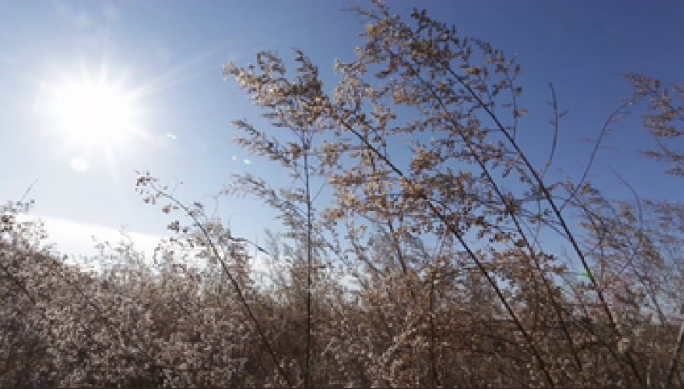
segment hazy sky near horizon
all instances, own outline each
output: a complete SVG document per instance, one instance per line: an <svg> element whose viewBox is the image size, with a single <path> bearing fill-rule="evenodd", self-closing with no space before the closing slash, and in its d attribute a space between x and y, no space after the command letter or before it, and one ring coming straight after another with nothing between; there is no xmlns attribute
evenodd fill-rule
<svg viewBox="0 0 684 389"><path fill-rule="evenodd" d="M204 201L213 209L212 195L229 182L232 173L250 172L280 187L291 182L268 160L255 157L232 143L237 131L229 122L242 118L264 125L255 118L260 113L233 81L223 82L222 65L230 60L241 66L254 61L255 53L266 49L291 58L291 47L302 49L319 66L327 86L337 83L332 70L335 58L351 61L364 24L355 14L341 10L350 6L347 1L280 0L238 1L3 1L0 5L0 201L17 200L36 179L29 197L37 201L33 215L116 231L121 225L142 236L167 236L165 228L171 218L143 202L135 190L135 170L148 170L162 178L182 181L175 193L185 202ZM548 81L554 83L561 108L570 112L562 124L557 164L577 179L588 159L591 148L580 140L595 137L620 98L630 96L630 88L621 74L631 72L647 74L668 83L681 82L684 56L679 49L684 31L684 3L672 1L461 1L388 2L393 11L407 17L414 4L427 9L435 19L456 25L462 34L481 38L517 57L523 71L519 84L526 89L521 104L532 112L521 124L521 143L537 163L547 156L551 137ZM620 172L644 197L676 198L683 185L661 174L665 167L640 158L634 151L649 142L636 117L616 126L617 134L609 139L591 177L612 196L625 196L626 190L610 172L610 166ZM86 146L64 126L85 124L54 114L56 106L63 110L98 111L94 105L84 109L58 105L97 81L116 92L104 97L113 101L124 96L132 130L113 137L106 145ZM273 225L273 212L249 199L223 199L217 212L237 235L252 239ZM46 222L59 248L77 251L93 244Z"/></svg>

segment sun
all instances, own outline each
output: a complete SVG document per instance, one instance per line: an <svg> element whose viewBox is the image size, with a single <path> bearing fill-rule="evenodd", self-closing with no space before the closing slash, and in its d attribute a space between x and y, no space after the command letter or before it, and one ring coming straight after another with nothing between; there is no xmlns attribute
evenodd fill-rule
<svg viewBox="0 0 684 389"><path fill-rule="evenodd" d="M94 81L84 79L82 80L65 80L59 85L51 86L50 100L48 107L51 122L59 136L75 144L90 146L99 146L110 148L123 145L131 140L138 130L139 126L139 113L134 95L123 90L118 83L109 82L105 79Z"/></svg>

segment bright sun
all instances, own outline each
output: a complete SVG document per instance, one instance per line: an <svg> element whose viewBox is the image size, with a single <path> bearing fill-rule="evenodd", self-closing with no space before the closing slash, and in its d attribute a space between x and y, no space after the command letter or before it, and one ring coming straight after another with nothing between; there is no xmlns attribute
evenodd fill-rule
<svg viewBox="0 0 684 389"><path fill-rule="evenodd" d="M132 135L136 133L138 115L134 97L120 90L118 86L110 84L105 81L92 82L84 80L75 82L69 81L57 87L53 86L48 110L52 119L53 124L60 135L77 144L89 146L101 146L109 148L129 141Z"/></svg>

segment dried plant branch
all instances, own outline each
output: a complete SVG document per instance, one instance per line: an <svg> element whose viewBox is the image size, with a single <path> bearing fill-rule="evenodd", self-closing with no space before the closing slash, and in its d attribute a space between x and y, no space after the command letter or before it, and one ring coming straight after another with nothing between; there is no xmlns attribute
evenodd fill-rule
<svg viewBox="0 0 684 389"><path fill-rule="evenodd" d="M257 318L250 305L247 301L243 291L237 280L231 273L208 232L191 209L171 195L156 187L155 183L140 177L138 182L147 182L156 193L156 195L167 199L184 211L187 216L191 217L196 227L200 229L216 259L221 265L224 273L228 278L234 289L242 305L253 324L266 350L273 362L281 377L289 387L293 386L288 375L280 364L279 360Z"/></svg>

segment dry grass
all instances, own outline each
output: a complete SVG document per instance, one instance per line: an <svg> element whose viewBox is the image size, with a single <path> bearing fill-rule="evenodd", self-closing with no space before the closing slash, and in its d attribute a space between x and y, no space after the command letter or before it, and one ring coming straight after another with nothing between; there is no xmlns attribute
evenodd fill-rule
<svg viewBox="0 0 684 389"><path fill-rule="evenodd" d="M257 249L251 242L236 238L218 222L205 217L201 203L189 206L170 195L157 177L141 172L136 186L145 200L180 218L168 225L177 237L160 245L155 267L145 263L131 245L101 246L101 274L84 273L43 248L41 225L17 222L15 216L27 211L25 203L10 203L4 207L0 236L0 385L4 387L268 387L272 386L337 387L647 387L684 386L678 361L681 294L684 278L681 256L684 210L679 204L643 201L637 196L630 202L607 201L590 182L546 182L546 174L553 161L555 143L545 169L534 169L516 140L520 119L528 112L516 102L522 90L514 84L521 68L487 43L456 36L455 31L417 11L409 23L393 17L379 1L373 10L356 10L368 23L356 62L336 65L342 80L332 95L325 94L315 66L298 51L296 76L289 80L283 60L270 53L259 53L256 65L245 69L228 64L225 75L236 80L278 129L267 134L242 121L235 124L246 133L237 143L258 154L268 156L291 173L298 185L285 189L271 188L267 182L251 176L237 177L220 195L254 195L279 211L285 230L259 251L270 258L274 270L268 282L256 282L250 264ZM676 150L682 110L656 80L630 75L636 94L609 117L611 124L630 106L651 99L644 126L659 141L660 149L645 154L674 166L668 173L680 175L682 157ZM571 250L566 257L544 251L544 237L556 232ZM412 140L409 166L392 158L395 138ZM552 88L553 130L557 135L562 117ZM192 267L184 249L200 249L203 267ZM585 279L568 275L569 260L580 262ZM331 189L331 202L316 200L321 182ZM512 177L521 182L516 191L504 191L502 182ZM582 220L581 228L572 228L569 217ZM354 278L359 287L349 289L349 277ZM467 162L473 170L459 170Z"/></svg>

